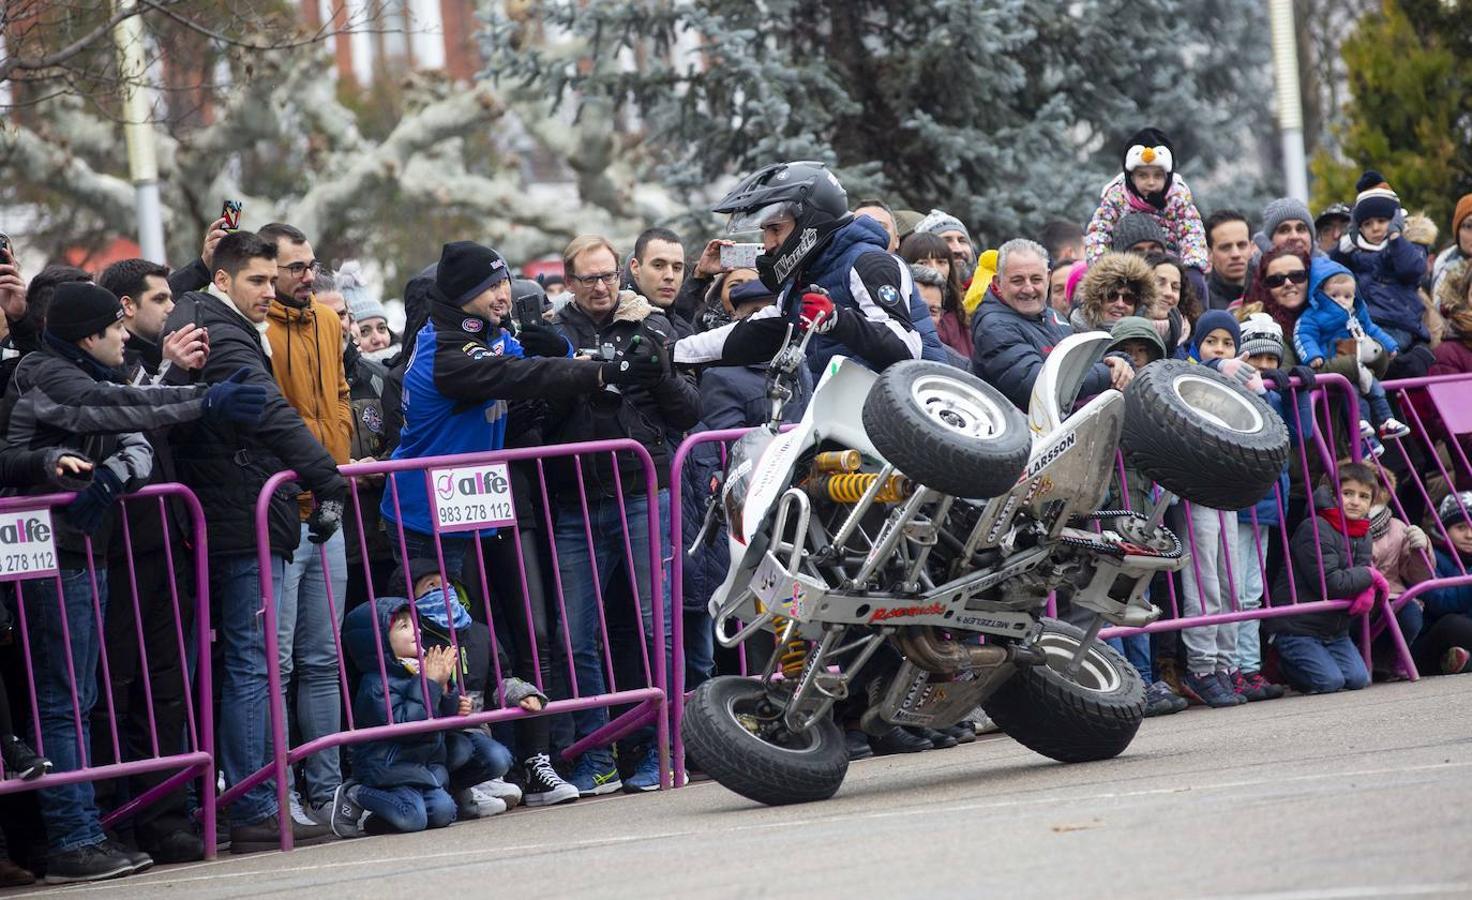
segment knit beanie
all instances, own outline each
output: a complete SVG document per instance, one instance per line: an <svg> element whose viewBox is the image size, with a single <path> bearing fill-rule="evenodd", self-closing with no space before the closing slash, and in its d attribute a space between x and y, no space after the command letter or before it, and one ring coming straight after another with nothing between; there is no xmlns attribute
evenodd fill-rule
<svg viewBox="0 0 1472 900"><path fill-rule="evenodd" d="M1457 201L1452 218L1452 240L1456 241L1458 232L1464 220L1472 215L1472 192L1464 195Z"/></svg>
<svg viewBox="0 0 1472 900"><path fill-rule="evenodd" d="M65 342L75 343L104 331L113 323L123 319L124 313L120 300L109 291L91 282L68 282L57 286L46 315L45 329Z"/></svg>
<svg viewBox="0 0 1472 900"><path fill-rule="evenodd" d="M436 287L453 306L461 307L501 281L509 279L510 273L504 258L492 248L470 241L457 241L444 244L435 277Z"/></svg>
<svg viewBox="0 0 1472 900"><path fill-rule="evenodd" d="M1237 320L1228 312L1224 310L1212 310L1203 314L1197 321L1194 336L1194 346L1199 350L1200 342L1214 330L1223 330L1228 332L1236 345L1240 347L1242 342L1241 333Z"/></svg>
<svg viewBox="0 0 1472 900"><path fill-rule="evenodd" d="M1240 341L1238 351L1239 357L1253 356L1262 353L1272 354L1282 361L1284 357L1284 339L1282 327L1267 313L1252 313L1240 325Z"/></svg>
<svg viewBox="0 0 1472 900"><path fill-rule="evenodd" d="M1367 170L1356 184L1357 195L1353 210L1353 224L1357 228L1368 219L1379 218L1392 219L1400 208L1400 200L1381 174L1374 170Z"/></svg>
<svg viewBox="0 0 1472 900"><path fill-rule="evenodd" d="M1458 523L1468 523L1468 518L1472 518L1472 491L1463 491L1459 494L1449 494L1443 499L1438 508L1438 519L1441 524L1448 527Z"/></svg>
<svg viewBox="0 0 1472 900"><path fill-rule="evenodd" d="M969 232L959 219L939 209L933 209L916 224L913 230L914 233L930 233L938 235L951 231L958 231L970 238Z"/></svg>
<svg viewBox="0 0 1472 900"><path fill-rule="evenodd" d="M1282 222L1297 220L1305 222L1309 228L1311 244L1317 241L1317 226L1308 206L1296 198L1286 197L1273 200L1264 207L1262 213L1262 233L1270 239Z"/></svg>
<svg viewBox="0 0 1472 900"><path fill-rule="evenodd" d="M915 231L919 223L925 219L925 215L915 210L903 209L895 209L894 214L898 236L901 240Z"/></svg>
<svg viewBox="0 0 1472 900"><path fill-rule="evenodd" d="M387 319L387 312L383 305L367 286L359 263L355 260L350 260L343 263L341 267L333 274L337 289L342 295L353 320L359 322L375 319Z"/></svg>
<svg viewBox="0 0 1472 900"><path fill-rule="evenodd" d="M1135 244L1146 241L1154 241L1164 248L1169 244L1166 233L1153 216L1143 213L1130 213L1120 218L1115 226L1111 243L1111 250L1118 252L1128 252Z"/></svg>

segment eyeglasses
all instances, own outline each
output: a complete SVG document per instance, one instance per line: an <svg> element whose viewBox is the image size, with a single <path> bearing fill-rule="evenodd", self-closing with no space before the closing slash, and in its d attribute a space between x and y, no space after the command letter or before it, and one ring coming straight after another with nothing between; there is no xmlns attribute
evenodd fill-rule
<svg viewBox="0 0 1472 900"><path fill-rule="evenodd" d="M572 275L568 276L572 281L579 284L585 288L593 288L600 282L610 288L616 285L620 276L617 271L584 276Z"/></svg>
<svg viewBox="0 0 1472 900"><path fill-rule="evenodd" d="M316 274L322 272L322 266L320 262L316 260L308 262L298 262L285 266L278 265L278 269L285 270L294 277L300 278L309 270Z"/></svg>
<svg viewBox="0 0 1472 900"><path fill-rule="evenodd" d="M1282 287L1289 282L1296 284L1305 284L1308 279L1308 272L1304 268L1289 272L1265 276L1264 283L1269 289L1276 289Z"/></svg>
<svg viewBox="0 0 1472 900"><path fill-rule="evenodd" d="M1134 291L1122 288L1118 288L1111 291L1106 298L1109 300L1122 300L1128 302L1132 302L1136 300L1136 295Z"/></svg>

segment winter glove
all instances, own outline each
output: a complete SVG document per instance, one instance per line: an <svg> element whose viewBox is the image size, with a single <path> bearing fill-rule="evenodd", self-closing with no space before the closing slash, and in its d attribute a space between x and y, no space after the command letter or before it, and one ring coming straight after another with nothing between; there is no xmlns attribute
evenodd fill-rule
<svg viewBox="0 0 1472 900"><path fill-rule="evenodd" d="M1280 391L1286 391L1289 387L1289 376L1287 372L1277 368L1266 368L1259 370L1259 375L1266 388L1267 386L1266 382L1272 381L1272 389Z"/></svg>
<svg viewBox="0 0 1472 900"><path fill-rule="evenodd" d="M66 510L71 523L80 530L88 534L94 534L102 523L105 515L111 506L123 494L123 484L111 470L99 466L94 472L91 483L68 505Z"/></svg>
<svg viewBox="0 0 1472 900"><path fill-rule="evenodd" d="M1266 392L1262 379L1254 367L1243 360L1227 358L1215 361L1215 368L1223 375L1247 389L1260 395Z"/></svg>
<svg viewBox="0 0 1472 900"><path fill-rule="evenodd" d="M545 326L531 325L523 328L515 337L528 356L559 358L567 357L570 346L565 338L555 329Z"/></svg>
<svg viewBox="0 0 1472 900"><path fill-rule="evenodd" d="M1377 599L1382 600L1388 599L1390 595L1390 590L1388 581L1383 574L1377 568L1371 567L1369 570L1372 582L1373 589Z"/></svg>
<svg viewBox="0 0 1472 900"><path fill-rule="evenodd" d="M801 298L801 307L799 321L799 330L805 332L811 329L820 334L829 332L837 322L837 311L827 292L820 287L810 285L804 292Z"/></svg>
<svg viewBox="0 0 1472 900"><path fill-rule="evenodd" d="M1357 617L1368 613L1373 606L1376 598L1376 588L1373 584L1350 599L1350 605L1346 612L1350 617Z"/></svg>
<svg viewBox="0 0 1472 900"><path fill-rule="evenodd" d="M1406 528L1406 540L1409 547L1415 550L1425 550L1429 548L1430 544L1429 540L1423 529L1418 526L1413 525Z"/></svg>
<svg viewBox="0 0 1472 900"><path fill-rule="evenodd" d="M250 369L243 367L238 369L225 380L212 386L205 394L204 415L211 421L222 424L229 423L248 425L257 425L264 413L268 394L264 387L243 383L250 374Z"/></svg>
<svg viewBox="0 0 1472 900"><path fill-rule="evenodd" d="M1298 378L1300 382L1300 389L1305 390L1313 390L1316 386L1316 376L1314 370L1310 366L1302 365L1292 367L1289 371L1290 376Z"/></svg>
<svg viewBox="0 0 1472 900"><path fill-rule="evenodd" d="M663 352L651 342L646 342L642 335L636 335L620 360L603 363L600 369L601 383L607 385L634 385L649 388L659 383L667 373Z"/></svg>
<svg viewBox="0 0 1472 900"><path fill-rule="evenodd" d="M508 706L518 706L522 700L528 697L536 697L541 700L544 705L550 701L535 685L515 677L507 677L501 682L505 697L505 701Z"/></svg>
<svg viewBox="0 0 1472 900"><path fill-rule="evenodd" d="M324 500L320 501L307 520L309 541L313 544L322 545L334 535L341 526L344 508L341 500Z"/></svg>

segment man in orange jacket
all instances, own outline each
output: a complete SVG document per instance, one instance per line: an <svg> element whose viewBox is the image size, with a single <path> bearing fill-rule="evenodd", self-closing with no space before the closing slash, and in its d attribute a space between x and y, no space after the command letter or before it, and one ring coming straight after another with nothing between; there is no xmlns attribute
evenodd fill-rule
<svg viewBox="0 0 1472 900"><path fill-rule="evenodd" d="M313 279L319 267L306 235L292 225L274 223L261 228L259 235L277 246L277 293L269 308L265 330L273 371L284 397L295 408L315 438L339 465L348 463L352 433L352 408L343 366L341 322L333 309L313 299ZM340 729L339 665L333 635L342 625L347 581L345 537L341 531L319 546L308 544L304 531L301 547L286 567L278 616L279 661L284 688L295 674L297 682L294 716L302 741L309 741ZM333 793L342 780L338 750L329 748L306 759L304 767L306 786L299 786L303 810L315 820L315 810L329 810ZM313 509L310 493L299 497L303 524Z"/></svg>

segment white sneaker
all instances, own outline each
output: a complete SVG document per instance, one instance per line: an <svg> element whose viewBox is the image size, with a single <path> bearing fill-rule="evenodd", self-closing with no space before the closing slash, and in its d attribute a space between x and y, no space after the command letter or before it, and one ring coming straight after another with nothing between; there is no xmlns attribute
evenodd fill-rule
<svg viewBox="0 0 1472 900"><path fill-rule="evenodd" d="M456 795L457 805L461 805L463 810L470 807L476 814L463 816L465 818L485 818L506 812L509 808L507 802L485 790L482 785L477 785ZM461 800L463 796L466 801L462 805Z"/></svg>
<svg viewBox="0 0 1472 900"><path fill-rule="evenodd" d="M302 825L317 826L324 824L305 807L298 792L294 789L289 792L289 804L292 820Z"/></svg>
<svg viewBox="0 0 1472 900"><path fill-rule="evenodd" d="M520 787L506 781L502 777L483 782L475 787L475 789L502 800L506 805L508 809L513 808L522 801L523 793Z"/></svg>

